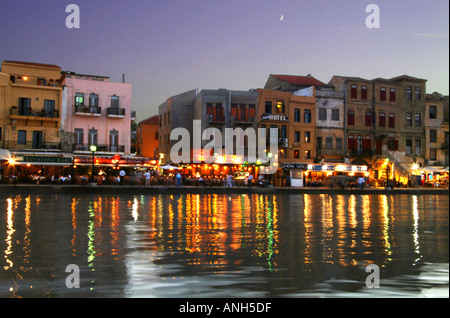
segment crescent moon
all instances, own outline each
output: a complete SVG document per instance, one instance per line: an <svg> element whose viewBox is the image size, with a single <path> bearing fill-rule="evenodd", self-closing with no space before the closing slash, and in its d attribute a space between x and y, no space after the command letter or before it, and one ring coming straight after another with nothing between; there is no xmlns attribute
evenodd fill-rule
<svg viewBox="0 0 450 318"><path fill-rule="evenodd" d="M284 19L284 15L281 15L280 21L282 21Z"/></svg>

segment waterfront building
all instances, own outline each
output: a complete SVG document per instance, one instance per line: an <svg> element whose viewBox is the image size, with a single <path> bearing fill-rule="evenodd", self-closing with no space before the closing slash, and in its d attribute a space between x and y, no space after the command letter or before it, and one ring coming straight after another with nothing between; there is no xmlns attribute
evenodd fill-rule
<svg viewBox="0 0 450 318"><path fill-rule="evenodd" d="M85 75L72 72L64 72L64 86L62 102L61 123L61 145L64 151L76 154L90 154L90 145L97 145L97 154L110 155L130 155L130 123L136 119L136 114L131 107L131 96L132 88L131 84L111 82L109 77L93 75Z"/></svg>
<svg viewBox="0 0 450 318"><path fill-rule="evenodd" d="M449 129L448 112L445 118L444 105L445 97L435 91L435 93L426 95L425 129L426 151L426 162L428 165L441 166L449 166Z"/></svg>
<svg viewBox="0 0 450 318"><path fill-rule="evenodd" d="M136 134L137 144L137 155L149 158L158 158L159 156L158 147L159 149L159 116L155 115L142 121L138 125Z"/></svg>
<svg viewBox="0 0 450 318"><path fill-rule="evenodd" d="M289 179L303 180L305 176L303 175L301 170L306 170L306 165L314 162L316 147L316 126L315 87L311 86L310 93L305 93L306 96L297 95L291 92L268 89L258 89L259 95L256 119L257 128L265 128L267 135L267 141L271 143L276 142L278 145L278 154L272 154L278 156L279 169L275 175L275 185L287 185ZM278 140L273 141L270 128L276 128L278 132ZM304 181L300 181L298 185L302 185ZM299 167L298 164L304 164Z"/></svg>
<svg viewBox="0 0 450 318"><path fill-rule="evenodd" d="M408 182L409 172L413 164L425 163L425 131L424 127L426 80L405 75L388 79L378 78L371 80L356 77L334 76L328 84L343 92L345 96L345 111L346 118L344 127L346 135L346 155L350 162L363 162L372 168L374 179L384 181L395 180L404 184Z"/></svg>

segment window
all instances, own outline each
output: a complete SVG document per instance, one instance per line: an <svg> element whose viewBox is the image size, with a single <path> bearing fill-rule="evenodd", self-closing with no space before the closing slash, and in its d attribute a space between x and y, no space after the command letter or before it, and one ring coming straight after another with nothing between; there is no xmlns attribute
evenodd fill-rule
<svg viewBox="0 0 450 318"><path fill-rule="evenodd" d="M421 89L420 87L416 87L415 90L415 100L420 100L421 98Z"/></svg>
<svg viewBox="0 0 450 318"><path fill-rule="evenodd" d="M353 110L349 110L348 113L348 125L352 125L352 126L354 125L355 117L355 112Z"/></svg>
<svg viewBox="0 0 450 318"><path fill-rule="evenodd" d="M437 160L437 153L436 149L430 149L430 158L428 159L435 161L433 160Z"/></svg>
<svg viewBox="0 0 450 318"><path fill-rule="evenodd" d="M331 120L334 121L339 121L340 113L339 109L332 109L332 113Z"/></svg>
<svg viewBox="0 0 450 318"><path fill-rule="evenodd" d="M437 117L437 106L435 105L430 105L429 108L429 119L436 119Z"/></svg>
<svg viewBox="0 0 450 318"><path fill-rule="evenodd" d="M356 143L354 135L348 135L348 149L351 150L356 149Z"/></svg>
<svg viewBox="0 0 450 318"><path fill-rule="evenodd" d="M250 104L248 109L248 113L249 117L248 119L249 121L253 121L255 116L255 106L254 104Z"/></svg>
<svg viewBox="0 0 450 318"><path fill-rule="evenodd" d="M300 151L298 150L294 150L294 158L300 158Z"/></svg>
<svg viewBox="0 0 450 318"><path fill-rule="evenodd" d="M76 93L75 96L75 106L84 106L84 94L82 93Z"/></svg>
<svg viewBox="0 0 450 318"><path fill-rule="evenodd" d="M168 111L167 120L168 124L170 125L171 116L170 111Z"/></svg>
<svg viewBox="0 0 450 318"><path fill-rule="evenodd" d="M395 102L396 100L396 90L395 88L391 88L390 91L390 102Z"/></svg>
<svg viewBox="0 0 450 318"><path fill-rule="evenodd" d="M319 108L319 120L326 120L327 118L327 109L323 108Z"/></svg>
<svg viewBox="0 0 450 318"><path fill-rule="evenodd" d="M430 129L430 137L429 141L432 143L438 142L437 141L437 130L433 129Z"/></svg>
<svg viewBox="0 0 450 318"><path fill-rule="evenodd" d="M119 97L117 96L111 96L111 108L115 110L118 110L119 108Z"/></svg>
<svg viewBox="0 0 450 318"><path fill-rule="evenodd" d="M215 103L215 107L213 115L214 116L213 119L215 121L224 121L224 109L221 103L217 103L216 105Z"/></svg>
<svg viewBox="0 0 450 318"><path fill-rule="evenodd" d="M95 129L89 129L88 142L89 145L97 145L98 139L97 130Z"/></svg>
<svg viewBox="0 0 450 318"><path fill-rule="evenodd" d="M406 98L407 100L411 100L412 98L412 88L411 86L407 86L406 89Z"/></svg>
<svg viewBox="0 0 450 318"><path fill-rule="evenodd" d="M368 86L364 85L362 86L361 87L361 99L366 100L367 100L367 87Z"/></svg>
<svg viewBox="0 0 450 318"><path fill-rule="evenodd" d="M370 152L372 145L371 141L372 139L370 135L366 135L363 143L363 149L365 150L369 150Z"/></svg>
<svg viewBox="0 0 450 318"><path fill-rule="evenodd" d="M19 115L28 116L30 113L31 115L31 99L29 98L19 98Z"/></svg>
<svg viewBox="0 0 450 318"><path fill-rule="evenodd" d="M49 117L54 118L55 116L55 101L53 100L44 100L44 115L45 117Z"/></svg>
<svg viewBox="0 0 450 318"><path fill-rule="evenodd" d="M287 138L287 127L286 125L282 125L281 128L280 138Z"/></svg>
<svg viewBox="0 0 450 318"><path fill-rule="evenodd" d="M119 149L118 148L119 143L118 140L119 136L118 131L114 130L111 130L110 132L109 139L110 151L114 152L118 152Z"/></svg>
<svg viewBox="0 0 450 318"><path fill-rule="evenodd" d="M74 132L74 142L76 145L80 145L83 144L84 137L84 133L83 129L75 129Z"/></svg>
<svg viewBox="0 0 450 318"><path fill-rule="evenodd" d="M207 103L206 113L207 115L211 115L212 117L213 113L213 104L211 103ZM232 105L232 113L233 111L233 106L236 112L236 114L233 116L237 116L237 111L236 105Z"/></svg>
<svg viewBox="0 0 450 318"><path fill-rule="evenodd" d="M384 112L380 112L379 115L379 127L385 127L386 121L386 116Z"/></svg>
<svg viewBox="0 0 450 318"><path fill-rule="evenodd" d="M394 151L398 150L398 140L397 140L393 137L389 137L388 142L388 150Z"/></svg>
<svg viewBox="0 0 450 318"><path fill-rule="evenodd" d="M333 141L332 137L327 137L326 140L326 149L332 149L333 147Z"/></svg>
<svg viewBox="0 0 450 318"><path fill-rule="evenodd" d="M386 101L386 87L381 87L380 90L380 100L382 101Z"/></svg>
<svg viewBox="0 0 450 318"><path fill-rule="evenodd" d="M405 150L406 155L411 155L412 153L412 137L410 136L406 136L406 152Z"/></svg>
<svg viewBox="0 0 450 318"><path fill-rule="evenodd" d="M300 135L300 131L294 131L294 141L295 143L299 143L300 141L300 137L301 139Z"/></svg>
<svg viewBox="0 0 450 318"><path fill-rule="evenodd" d="M0 127L0 142L2 139L2 127Z"/></svg>
<svg viewBox="0 0 450 318"><path fill-rule="evenodd" d="M415 113L415 125L416 127L420 127L421 125L421 114L419 113Z"/></svg>
<svg viewBox="0 0 450 318"><path fill-rule="evenodd" d="M341 150L343 149L343 144L342 140L343 142L342 138L336 138L336 149Z"/></svg>
<svg viewBox="0 0 450 318"><path fill-rule="evenodd" d="M26 143L27 138L26 137L26 131L24 130L19 130L18 133L18 144L25 145Z"/></svg>
<svg viewBox="0 0 450 318"><path fill-rule="evenodd" d="M270 101L266 101L265 104L265 113L267 114L271 114L272 112L272 102Z"/></svg>
<svg viewBox="0 0 450 318"><path fill-rule="evenodd" d="M98 105L98 95L94 94L90 94L89 99L89 106L92 106L97 107Z"/></svg>
<svg viewBox="0 0 450 318"><path fill-rule="evenodd" d="M285 113L285 106L284 101L277 101L276 112L279 113Z"/></svg>
<svg viewBox="0 0 450 318"><path fill-rule="evenodd" d="M294 122L300 122L301 120L300 121L301 116L300 109L296 108L294 110Z"/></svg>
<svg viewBox="0 0 450 318"><path fill-rule="evenodd" d="M406 126L410 127L411 125L412 127L412 114L410 113L406 113Z"/></svg>
<svg viewBox="0 0 450 318"><path fill-rule="evenodd" d="M306 150L305 153L305 159L311 159L311 151L310 150Z"/></svg>
<svg viewBox="0 0 450 318"><path fill-rule="evenodd" d="M311 110L309 109L305 109L304 112L304 123L311 123Z"/></svg>
<svg viewBox="0 0 450 318"><path fill-rule="evenodd" d="M422 151L421 150L421 137L415 137L415 154L417 155L421 155Z"/></svg>
<svg viewBox="0 0 450 318"><path fill-rule="evenodd" d="M372 112L370 111L366 111L365 114L365 126L367 127L371 126L372 122Z"/></svg>
<svg viewBox="0 0 450 318"><path fill-rule="evenodd" d="M389 113L389 128L395 128L395 113Z"/></svg>
<svg viewBox="0 0 450 318"><path fill-rule="evenodd" d="M311 139L310 133L309 131L305 131L305 143L310 143Z"/></svg>
<svg viewBox="0 0 450 318"><path fill-rule="evenodd" d="M247 120L247 109L245 104L241 104L240 106L239 104L238 115L238 120L242 122L246 122Z"/></svg>
<svg viewBox="0 0 450 318"><path fill-rule="evenodd" d="M352 99L356 99L357 97L357 85L352 84L351 87L351 97Z"/></svg>

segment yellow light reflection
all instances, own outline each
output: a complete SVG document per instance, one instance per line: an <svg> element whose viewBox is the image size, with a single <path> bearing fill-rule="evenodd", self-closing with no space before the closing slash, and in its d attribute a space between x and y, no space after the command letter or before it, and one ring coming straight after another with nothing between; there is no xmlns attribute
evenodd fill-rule
<svg viewBox="0 0 450 318"><path fill-rule="evenodd" d="M9 259L9 255L13 254L12 247L12 236L15 231L14 227L13 218L13 201L10 197L7 200L7 236L5 240L6 242L6 249L4 252L5 256L5 260L8 265L3 267L6 271L7 270L13 267L13 262Z"/></svg>
<svg viewBox="0 0 450 318"><path fill-rule="evenodd" d="M414 219L413 238L415 249L415 253L419 256L415 259L414 264L416 264L421 258L419 239L419 233L418 229L419 223L418 224L419 218L418 203L418 199L417 195L413 195L412 199L413 201L413 215Z"/></svg>

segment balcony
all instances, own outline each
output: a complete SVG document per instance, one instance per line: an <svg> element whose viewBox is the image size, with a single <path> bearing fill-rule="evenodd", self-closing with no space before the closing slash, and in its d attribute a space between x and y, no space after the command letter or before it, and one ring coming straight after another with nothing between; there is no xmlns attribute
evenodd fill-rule
<svg viewBox="0 0 450 318"><path fill-rule="evenodd" d="M10 118L15 119L39 120L42 121L58 121L59 119L59 110L47 111L43 109L39 110L39 111L31 108L23 109L19 109L15 106L10 107Z"/></svg>
<svg viewBox="0 0 450 318"><path fill-rule="evenodd" d="M101 116L101 107L96 106L92 106L76 105L74 110L74 114L76 115L85 116Z"/></svg>
<svg viewBox="0 0 450 318"><path fill-rule="evenodd" d="M96 153L102 152L107 153L124 153L125 151L125 146L123 145L96 145L97 147ZM81 153L91 153L90 146L92 145L88 144L74 144L73 147L73 152L76 153L76 152Z"/></svg>
<svg viewBox="0 0 450 318"><path fill-rule="evenodd" d="M109 107L111 108L107 108L107 117L114 118L125 118L125 108L117 108Z"/></svg>
<svg viewBox="0 0 450 318"><path fill-rule="evenodd" d="M208 124L224 124L225 122L225 120L223 116L217 117L219 116L210 115L206 115L206 120Z"/></svg>
<svg viewBox="0 0 450 318"><path fill-rule="evenodd" d="M252 125L254 122L254 118L253 116L249 116L245 118L240 118L236 116L231 116L231 125L232 127L236 125Z"/></svg>
<svg viewBox="0 0 450 318"><path fill-rule="evenodd" d="M9 150L18 150L16 151L25 150L61 150L60 143L41 141L43 142L27 142L9 141L5 141L5 143L4 147Z"/></svg>

